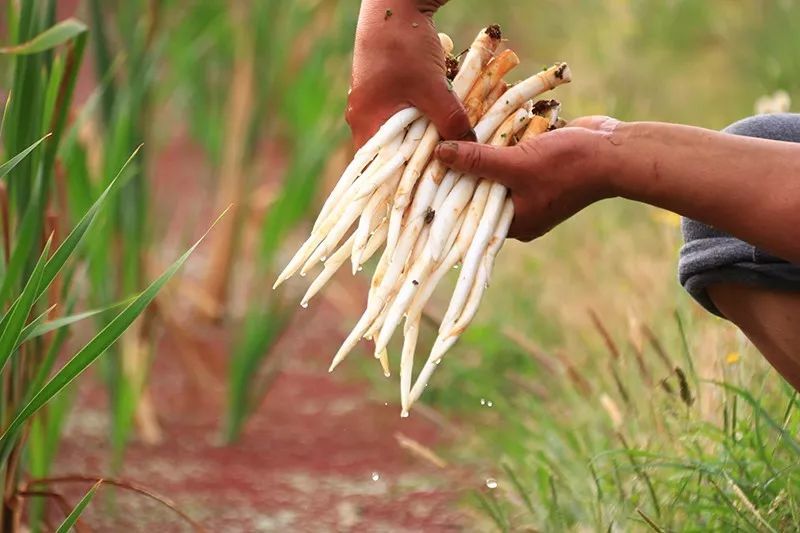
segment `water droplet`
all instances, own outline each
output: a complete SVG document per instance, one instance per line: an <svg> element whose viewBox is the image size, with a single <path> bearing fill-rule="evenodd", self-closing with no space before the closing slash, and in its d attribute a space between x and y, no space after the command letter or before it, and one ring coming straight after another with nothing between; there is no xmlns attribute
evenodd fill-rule
<svg viewBox="0 0 800 533"><path fill-rule="evenodd" d="M455 264L453 267L453 269L457 270L458 269L460 265L459 264Z"/></svg>
<svg viewBox="0 0 800 533"><path fill-rule="evenodd" d="M320 259L320 261L324 263L327 260L327 256L323 255Z"/></svg>
<svg viewBox="0 0 800 533"><path fill-rule="evenodd" d="M482 398L480 399L480 403L482 406L486 404L486 400Z"/></svg>
<svg viewBox="0 0 800 533"><path fill-rule="evenodd" d="M493 478L488 478L486 481L486 485L489 489L493 489L497 488L498 484L498 482Z"/></svg>
<svg viewBox="0 0 800 533"><path fill-rule="evenodd" d="M491 401L487 401L487 406L491 408L492 406L493 408L493 402Z"/></svg>
<svg viewBox="0 0 800 533"><path fill-rule="evenodd" d="M379 473L375 472L373 472L371 476L371 479L374 481L379 481L380 477Z"/></svg>
<svg viewBox="0 0 800 533"><path fill-rule="evenodd" d="M304 302L300 302L302 303L300 304L303 309L304 307L304 309L308 307L308 302L306 301L302 301Z"/></svg>
<svg viewBox="0 0 800 533"><path fill-rule="evenodd" d="M362 265L361 267L360 265L357 269L357 272L361 272L363 269Z"/></svg>
<svg viewBox="0 0 800 533"><path fill-rule="evenodd" d="M439 365L443 359L439 358L434 361L434 364Z"/></svg>
<svg viewBox="0 0 800 533"><path fill-rule="evenodd" d="M384 405L387 406L388 406L388 402L385 402Z"/></svg>

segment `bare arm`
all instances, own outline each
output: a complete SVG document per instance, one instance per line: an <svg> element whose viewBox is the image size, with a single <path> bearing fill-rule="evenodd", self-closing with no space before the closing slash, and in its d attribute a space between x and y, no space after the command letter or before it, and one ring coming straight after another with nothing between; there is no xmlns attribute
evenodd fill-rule
<svg viewBox="0 0 800 533"><path fill-rule="evenodd" d="M516 214L510 235L526 241L537 237L590 204L605 198L619 196L661 207L715 226L789 261L800 263L800 144L729 135L695 127L663 123L623 123L607 117L587 117L574 121L572 125L509 148L500 148L461 142L443 142L437 149L437 156L450 166L501 182L511 189Z"/></svg>
<svg viewBox="0 0 800 533"><path fill-rule="evenodd" d="M511 148L494 148L468 143L442 143L437 150L438 157L453 167L505 183L511 190L516 213L511 235L524 240L535 238L593 202L608 197L619 196L662 207L717 227L787 260L800 264L800 144L723 134L699 128L663 123L622 123L606 117L588 117L574 121L572 125ZM716 284L707 289L716 307L742 330L786 380L800 391L800 292L784 292L732 284Z"/></svg>
<svg viewBox="0 0 800 533"><path fill-rule="evenodd" d="M658 206L717 227L789 261L800 263L800 144L731 135L689 126L657 123L619 124L608 138L611 187L618 195Z"/></svg>

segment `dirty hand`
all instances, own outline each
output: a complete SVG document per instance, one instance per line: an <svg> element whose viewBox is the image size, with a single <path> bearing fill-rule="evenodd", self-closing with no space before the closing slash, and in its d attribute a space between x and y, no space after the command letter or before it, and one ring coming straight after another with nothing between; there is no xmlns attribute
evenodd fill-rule
<svg viewBox="0 0 800 533"><path fill-rule="evenodd" d="M435 155L450 168L502 183L510 189L516 213L508 236L525 241L535 239L594 202L614 195L609 179L611 172L606 151L613 145L612 133L619 122L608 117L593 116L577 119L561 129L546 133L512 147L498 147L466 142L443 142L437 147Z"/></svg>
<svg viewBox="0 0 800 533"><path fill-rule="evenodd" d="M432 19L433 13L448 0L362 0L355 40L351 84L346 113L346 119L351 128L356 147L363 145L388 118L401 109L414 106L430 118L444 139L474 139L468 118L461 103L450 90L446 77L443 51Z"/></svg>

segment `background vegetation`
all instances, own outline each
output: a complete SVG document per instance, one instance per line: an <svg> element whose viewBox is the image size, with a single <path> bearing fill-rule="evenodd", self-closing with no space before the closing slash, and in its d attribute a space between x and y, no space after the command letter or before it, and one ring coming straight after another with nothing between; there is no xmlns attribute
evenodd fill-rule
<svg viewBox="0 0 800 533"><path fill-rule="evenodd" d="M3 320L20 324L0 339L10 358L4 372L2 457L5 496L19 490L22 478L47 476L71 402L63 393L17 437L7 437L14 416L54 368L54 359L76 353L65 349L65 327L23 347L17 342L22 328L95 309L101 311L139 293L231 203L195 268L127 330L117 347L97 343L100 376L108 387L113 468L119 469L134 428L144 440L158 441L160 431L148 393L148 376L164 333L180 339L187 354L197 353L197 329L224 329L229 356L226 415L219 428L228 441L236 439L279 371L282 355L269 350L298 310L292 292L271 293L267 281L302 234L327 185L346 160L349 146L342 116L358 2L323 0L251 2L154 0L100 2L88 0L80 6L83 23L31 54L0 54L0 92L9 94L0 160L5 165L48 133L53 134L4 177ZM458 423L461 437L439 452L464 469L477 471L490 482L464 502L487 524L505 530L785 530L800 522L798 397L730 325L699 310L676 284L675 264L680 242L677 216L621 201L606 201L587 210L530 246L510 242L501 254L492 287L474 325L436 375L423 400ZM560 92L567 115L610 114L624 120L664 120L717 128L753 113L756 98L781 89L800 100L800 1L589 0L486 1L454 0L437 17L438 26L465 47L479 27L496 21L522 60L519 77L557 59L570 61L576 81ZM158 209L181 198L162 198L151 161L179 135L199 145L202 188L194 211ZM4 2L1 47L25 43L57 23L55 1ZM104 206L46 301L38 298L50 284L37 279L53 249L99 200ZM122 308L87 315L79 327L106 331ZM89 58L90 89L69 105L81 58ZM191 356L183 361L187 374L202 382L204 362ZM117 182L111 182L140 143L147 145ZM376 395L394 399L396 387L375 379ZM24 373L16 362L24 352L39 363ZM20 518L19 510L3 508L7 528ZM14 315L14 304L31 299L23 314ZM47 255L47 239L57 221L59 229ZM13 379L34 389L9 389ZM358 310L341 319L349 325ZM33 522L41 509L30 507ZM436 300L434 314L447 302Z"/></svg>

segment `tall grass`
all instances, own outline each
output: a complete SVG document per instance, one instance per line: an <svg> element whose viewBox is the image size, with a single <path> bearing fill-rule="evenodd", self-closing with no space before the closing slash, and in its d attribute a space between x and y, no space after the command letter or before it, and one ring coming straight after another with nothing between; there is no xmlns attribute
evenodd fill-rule
<svg viewBox="0 0 800 533"><path fill-rule="evenodd" d="M18 531L22 526L23 508L28 501L38 502L51 497L61 501L58 493L42 481L45 490L25 489L48 472L58 446L60 430L69 407L69 395L64 394L73 380L107 351L132 324L196 248L196 243L144 290L137 283L122 301L100 309L72 314L83 296L76 282L88 249L97 244L97 222L107 216L107 207L137 172L130 153L119 162L94 197L80 199L77 206L68 204L68 184L74 176L64 171L60 157L65 137L69 137L71 101L88 34L86 25L74 19L55 22L55 2L35 1L8 5L8 44L0 48L0 57L10 61L8 84L12 89L4 105L0 129L3 145L0 172L0 224L2 231L2 276L0 280L0 381L0 475L3 481L3 503L0 512L0 531ZM104 327L91 339L69 355L63 354L70 325L97 316L105 316ZM33 505L27 515L30 526L38 528L42 505ZM66 522L77 519L82 503ZM74 224L69 224L69 213L77 213Z"/></svg>
<svg viewBox="0 0 800 533"><path fill-rule="evenodd" d="M156 76L159 42L159 24L163 15L161 3L143 0L131 2L103 2L88 0L86 7L90 18L92 35L91 43L98 86L96 93L96 105L84 110L84 119L94 125L97 134L76 142L67 158L96 158L98 168L84 167L72 184L75 196L82 192L96 195L106 182L105 176L136 146L150 140L149 129L153 125L152 92ZM105 225L98 231L91 247L90 274L93 302L99 306L105 306L140 287L148 275L147 268L151 246L151 219L149 205L148 149L142 149L141 161L124 185L119 199L111 202ZM111 414L111 438L114 466L118 469L136 417L141 437L145 442L154 443L160 439L160 430L152 408L141 403L149 401L146 385L152 359L156 316L152 309L130 329L103 366L103 375L107 385Z"/></svg>

